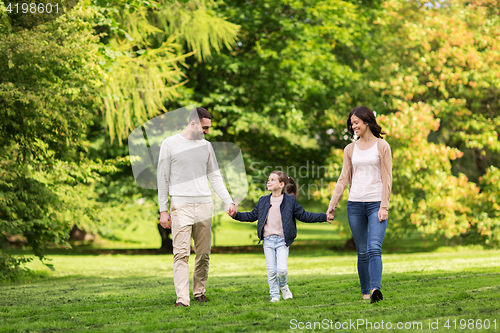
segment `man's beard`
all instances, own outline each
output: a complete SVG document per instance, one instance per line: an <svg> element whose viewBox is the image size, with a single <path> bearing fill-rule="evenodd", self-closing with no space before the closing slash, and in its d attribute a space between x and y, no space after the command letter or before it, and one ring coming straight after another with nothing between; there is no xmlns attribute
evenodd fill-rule
<svg viewBox="0 0 500 333"><path fill-rule="evenodd" d="M194 134L194 138L197 140L202 140L204 138L204 134L203 132L199 132Z"/></svg>

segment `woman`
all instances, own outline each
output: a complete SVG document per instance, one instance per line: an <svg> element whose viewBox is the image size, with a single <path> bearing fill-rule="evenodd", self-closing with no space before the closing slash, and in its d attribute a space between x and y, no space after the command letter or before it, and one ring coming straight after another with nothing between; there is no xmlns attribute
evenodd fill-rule
<svg viewBox="0 0 500 333"><path fill-rule="evenodd" d="M382 264L381 255L382 244L386 231L392 182L392 161L390 145L381 136L381 128L377 123L373 111L363 105L352 110L347 120L347 128L352 138L355 134L357 139L347 146L344 150L342 171L337 183L327 211L327 216L329 221L334 219L335 210L347 184L350 184L348 201L347 205L348 219L356 246L358 257L358 271L363 299L371 299L371 304L383 299L381 291Z"/></svg>

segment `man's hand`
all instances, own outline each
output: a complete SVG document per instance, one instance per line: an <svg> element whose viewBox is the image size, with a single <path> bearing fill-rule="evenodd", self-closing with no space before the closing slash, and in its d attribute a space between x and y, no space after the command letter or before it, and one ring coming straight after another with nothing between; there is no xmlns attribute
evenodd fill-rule
<svg viewBox="0 0 500 333"><path fill-rule="evenodd" d="M236 207L235 207L234 203L230 203L232 204L229 204L227 211L228 215L232 217L235 217L237 213Z"/></svg>
<svg viewBox="0 0 500 333"><path fill-rule="evenodd" d="M168 229L172 228L171 227L171 217L168 211L162 211L160 217L160 224L163 228Z"/></svg>
<svg viewBox="0 0 500 333"><path fill-rule="evenodd" d="M378 212L378 214L379 222L383 222L383 221L388 219L388 210L385 208L380 208Z"/></svg>
<svg viewBox="0 0 500 333"><path fill-rule="evenodd" d="M327 217L327 222L331 224L334 219L334 217L335 209L330 207L329 207L326 213Z"/></svg>

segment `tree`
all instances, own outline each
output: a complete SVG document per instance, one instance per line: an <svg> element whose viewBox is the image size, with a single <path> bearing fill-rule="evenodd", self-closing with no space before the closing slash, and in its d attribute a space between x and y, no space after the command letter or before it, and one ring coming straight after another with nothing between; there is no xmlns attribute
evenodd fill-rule
<svg viewBox="0 0 500 333"><path fill-rule="evenodd" d="M89 220L94 219L92 205L85 204L96 199L90 187L99 178L99 173L113 171L114 166L99 161L93 162L83 156L89 142L85 138L87 125L91 120L95 104L95 93L100 83L100 68L96 65L98 56L92 45L95 41L89 25L85 24L76 13L68 15L48 24L33 29L10 33L9 20L4 18L0 36L0 142L0 231L3 239L7 234L22 236L38 258L44 260L44 248L56 245L66 245L71 222L75 220ZM14 276L22 261L2 253L0 278L10 278Z"/></svg>
<svg viewBox="0 0 500 333"><path fill-rule="evenodd" d="M362 3L338 0L316 1L258 1L226 1L224 5L219 7L225 17L242 27L235 50L226 50L204 62L192 58L185 60L189 66L186 72L189 81L186 86L195 91L191 99L213 111L215 130L210 137L218 140L237 143L243 151L252 188L250 198L255 199L262 195L264 182L270 171L276 168L283 168L301 184L301 195L308 196L308 188L303 186L322 176L318 174L313 176L310 168L299 176L298 171L301 166L322 166L331 143L326 134L325 116L337 97L350 89L350 83L358 74L351 72L350 63L359 52L355 44L361 43L367 30L366 12Z"/></svg>
<svg viewBox="0 0 500 333"><path fill-rule="evenodd" d="M212 0L194 1L115 1L91 0L91 7L95 12L91 23L101 35L100 51L104 59L102 64L108 71L106 84L101 95L106 128L112 141L116 136L120 141L126 139L130 131L162 112L167 112L164 102L182 99L183 85L187 82L182 69L186 58L193 55L200 60L209 58L214 50L218 54L223 46L230 49L238 32L238 26L219 17L216 12L217 2ZM186 49L181 48L186 43Z"/></svg>
<svg viewBox="0 0 500 333"><path fill-rule="evenodd" d="M95 117L87 136L91 143L88 155L91 160L106 159L121 159L120 171L104 177L95 190L99 195L98 201L102 206L97 216L97 223L86 227L105 237L112 238L114 229L134 226L145 221L158 220L157 212L156 191L142 189L134 184L128 155L127 136L129 132L160 113L168 111L165 104L170 101L188 100L189 91L184 87L188 79L182 70L186 67L185 58L194 57L202 61L219 52L224 47L231 48L238 31L238 26L224 19L217 12L217 1L104 1L96 0L89 3L94 14L90 22L100 37L99 51L104 60L100 64L106 72L106 83L100 93L102 117ZM103 133L103 128L107 128L107 133Z"/></svg>
<svg viewBox="0 0 500 333"><path fill-rule="evenodd" d="M497 232L500 221L492 203L499 191L494 182L499 172L491 165L498 165L500 144L498 140L499 116L499 55L500 13L495 1L454 1L452 5L428 8L417 1L390 0L384 3L374 22L371 42L365 45L362 61L356 70L362 73L354 89L336 101L340 108L347 110L364 103L378 112L387 133L387 140L393 145L394 169L394 183L391 204L391 220L388 233L399 235L417 230L424 235L468 238L473 241L498 242ZM332 166L331 181L338 170L340 153L334 149L331 156ZM329 119L334 127L346 126L336 116Z"/></svg>

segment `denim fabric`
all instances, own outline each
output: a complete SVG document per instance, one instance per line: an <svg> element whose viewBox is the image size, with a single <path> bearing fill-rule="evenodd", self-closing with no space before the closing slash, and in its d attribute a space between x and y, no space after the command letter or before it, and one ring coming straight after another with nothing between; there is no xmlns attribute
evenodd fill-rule
<svg viewBox="0 0 500 333"><path fill-rule="evenodd" d="M360 281L362 294L370 294L370 290L374 288L381 289L382 267L382 261L381 257L382 243L385 235L387 224L387 220L380 222L378 218L378 212L380 208L380 201L374 202L362 202L348 201L347 206L348 219L355 243L358 257L358 273Z"/></svg>
<svg viewBox="0 0 500 333"><path fill-rule="evenodd" d="M286 247L284 237L273 235L264 238L263 243L263 247L265 255L268 275L268 280L270 291L270 295L272 299L279 298L280 296L279 288L286 286L288 274L287 269L287 264L289 252L289 247Z"/></svg>

